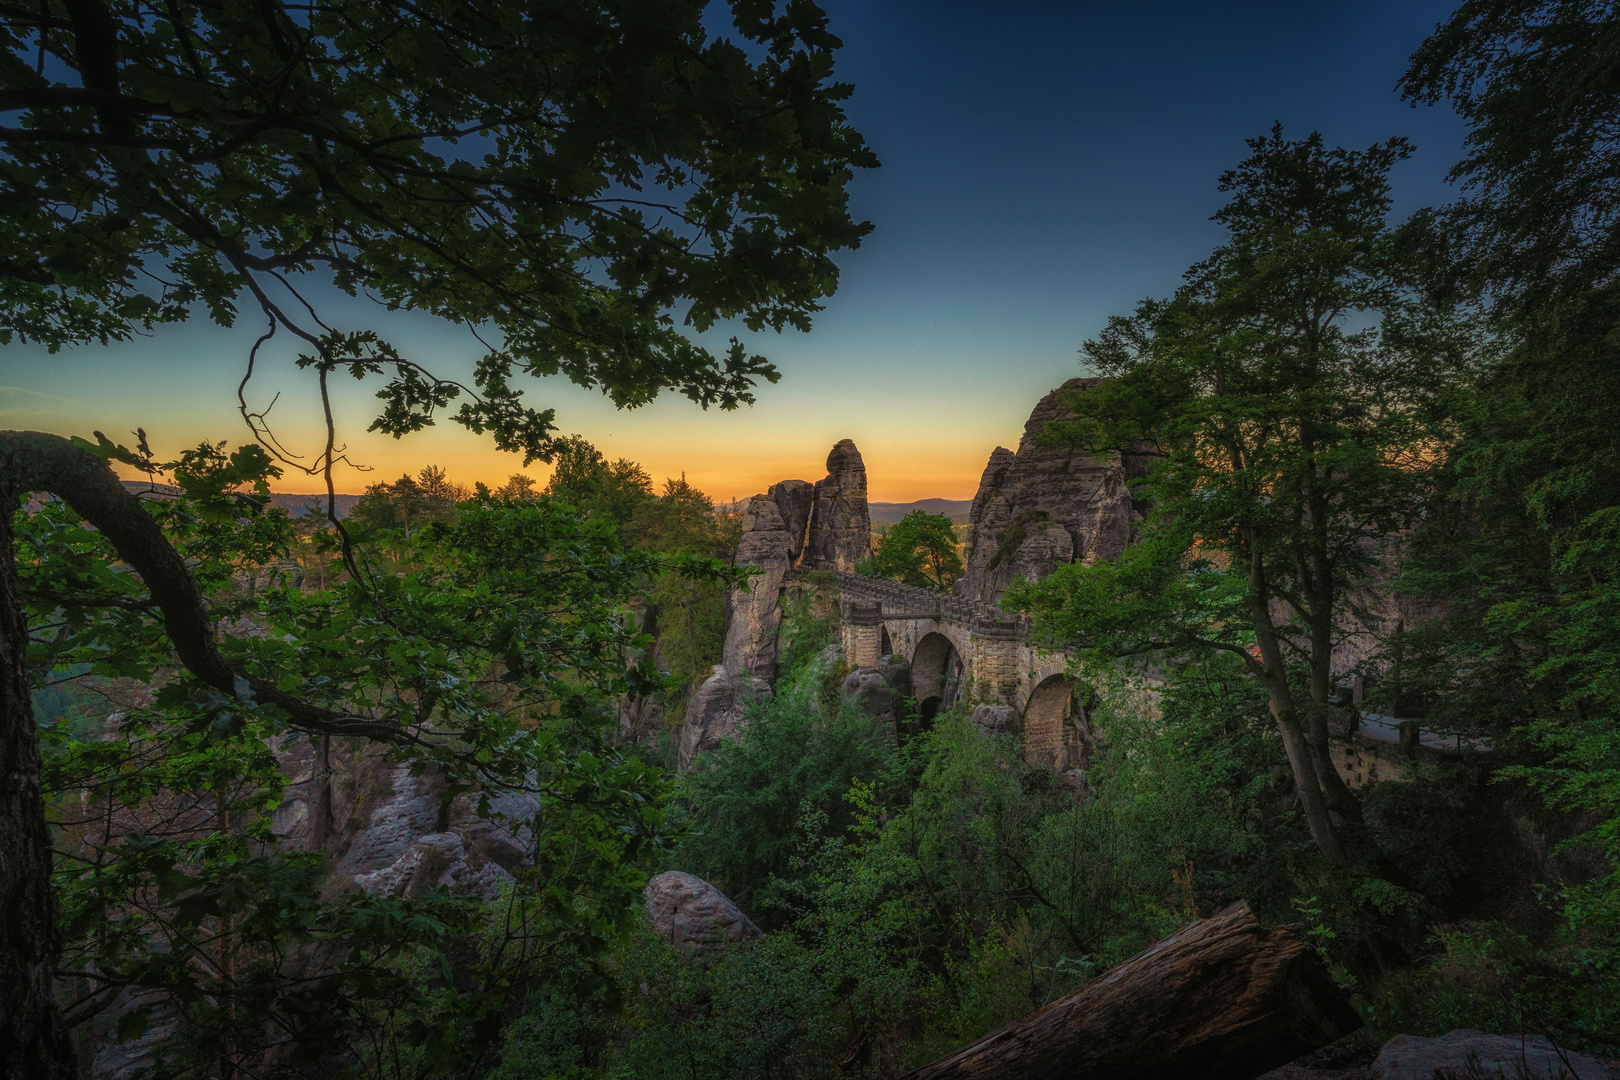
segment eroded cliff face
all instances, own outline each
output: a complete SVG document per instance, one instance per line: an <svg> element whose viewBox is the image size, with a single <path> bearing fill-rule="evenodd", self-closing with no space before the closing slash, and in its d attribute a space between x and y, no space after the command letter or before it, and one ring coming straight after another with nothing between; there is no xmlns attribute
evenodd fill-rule
<svg viewBox="0 0 1620 1080"><path fill-rule="evenodd" d="M1133 522L1141 520L1144 507L1134 504L1126 482L1147 473L1151 461L1144 455L1088 454L1062 446L1041 445L1037 438L1049 422L1073 419L1069 403L1073 395L1096 387L1102 379L1078 378L1069 380L1040 400L1030 415L1016 452L998 446L991 454L970 510L965 571L953 592L981 603L996 603L1016 577L1038 581L1062 563L1114 558L1131 542Z"/></svg>
<svg viewBox="0 0 1620 1080"><path fill-rule="evenodd" d="M787 526L774 495L786 485L778 484L767 494L752 496L742 514L742 530L735 558L736 564L758 567L758 572L749 579L749 590L733 589L730 600L730 613L722 657L723 668L733 675L745 672L772 682L776 673L776 638L781 616L780 595L785 576L795 562L794 552L803 550L805 533L794 535ZM793 481L806 487L804 481Z"/></svg>

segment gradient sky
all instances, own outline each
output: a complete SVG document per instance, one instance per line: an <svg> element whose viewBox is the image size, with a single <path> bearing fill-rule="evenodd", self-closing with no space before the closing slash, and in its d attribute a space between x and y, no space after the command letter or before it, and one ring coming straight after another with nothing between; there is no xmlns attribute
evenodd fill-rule
<svg viewBox="0 0 1620 1080"><path fill-rule="evenodd" d="M758 405L735 412L703 412L678 395L625 414L597 395L558 380L526 381L531 403L556 408L561 431L581 433L609 454L641 461L657 480L682 473L717 500L747 496L783 478L818 479L831 444L852 437L865 456L872 499L970 498L991 449L1015 444L1034 401L1078 370L1078 344L1147 295L1163 295L1218 241L1216 176L1246 155L1243 142L1280 121L1291 137L1320 129L1329 142L1360 148L1398 133L1412 138L1419 152L1396 172L1397 214L1454 197L1442 177L1459 156L1463 127L1448 109L1410 108L1393 91L1408 55L1453 6L1445 2L966 3L822 0L844 45L837 76L857 87L847 112L884 163L852 185L854 213L877 227L860 249L841 255L842 284L809 334L743 335L750 348L777 361L783 380L760 388ZM227 332L198 321L108 348L86 347L56 355L15 344L0 351L0 425L86 435L96 428L117 439L143 425L160 455L205 438L242 441L246 433L235 411L235 386L259 323L254 318ZM339 476L340 491L439 462L459 481L497 484L519 470L543 481L547 473L448 423L399 441L367 434L375 390L350 384L339 395L340 423L354 459L375 469ZM467 373L481 349L456 329L410 314L385 315L374 326L443 373ZM290 445L316 451L316 398L280 353L267 376L253 383L261 405L282 390L272 418ZM375 310L367 301L334 301L335 325L367 326ZM289 474L278 490L316 491L316 481Z"/></svg>

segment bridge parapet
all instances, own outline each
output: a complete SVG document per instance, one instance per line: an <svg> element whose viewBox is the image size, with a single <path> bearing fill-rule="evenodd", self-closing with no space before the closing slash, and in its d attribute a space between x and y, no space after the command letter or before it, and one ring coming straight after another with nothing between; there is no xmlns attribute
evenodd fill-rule
<svg viewBox="0 0 1620 1080"><path fill-rule="evenodd" d="M929 619L960 624L976 633L1000 639L1023 639L1029 632L1028 618L1012 616L998 608L940 591L906 585L889 580L840 572L839 578L846 622ZM875 603L882 618L875 619L872 608Z"/></svg>

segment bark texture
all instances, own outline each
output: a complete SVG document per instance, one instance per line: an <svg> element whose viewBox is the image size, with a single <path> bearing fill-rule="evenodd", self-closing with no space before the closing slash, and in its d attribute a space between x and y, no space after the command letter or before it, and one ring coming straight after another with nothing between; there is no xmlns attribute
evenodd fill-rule
<svg viewBox="0 0 1620 1080"><path fill-rule="evenodd" d="M908 1080L1070 1080L1092 1077L1119 1080L1195 1076L1205 1080L1249 1080L1362 1027L1345 994L1335 986L1315 952L1292 927L1263 929L1246 903L1239 902L1213 917L1199 921L1137 955L1075 993L907 1075Z"/></svg>
<svg viewBox="0 0 1620 1080"><path fill-rule="evenodd" d="M0 958L0 1076L46 1080L74 1080L77 1076L75 1054L54 995L54 971L62 943L55 895L51 886L52 852L40 786L40 760L26 662L27 626L14 556L14 515L23 492L5 463L0 461L0 787Z"/></svg>

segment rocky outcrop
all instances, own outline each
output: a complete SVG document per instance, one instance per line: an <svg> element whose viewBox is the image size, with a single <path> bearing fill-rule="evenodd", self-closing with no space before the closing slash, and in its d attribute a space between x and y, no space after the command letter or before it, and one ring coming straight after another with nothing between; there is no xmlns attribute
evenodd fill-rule
<svg viewBox="0 0 1620 1080"><path fill-rule="evenodd" d="M1371 1067L1368 1080L1430 1080L1437 1075L1522 1077L1526 1080L1575 1076L1585 1080L1608 1080L1616 1074L1601 1063L1587 1056L1556 1048L1544 1038L1491 1035L1469 1029L1458 1029L1431 1039L1399 1034L1386 1043Z"/></svg>
<svg viewBox="0 0 1620 1080"><path fill-rule="evenodd" d="M760 938L764 934L723 893L701 878L679 871L669 871L651 878L644 892L646 912L654 931L665 941L688 954L704 956L737 941Z"/></svg>
<svg viewBox="0 0 1620 1080"><path fill-rule="evenodd" d="M512 874L494 862L471 858L462 837L455 833L435 833L420 837L390 865L366 874L356 875L353 880L368 894L380 897L414 897L436 887L443 887L458 895L475 895L487 900L497 899L502 888L514 881Z"/></svg>
<svg viewBox="0 0 1620 1080"><path fill-rule="evenodd" d="M869 555L871 527L867 494L867 480L864 462L853 441L846 439L837 443L829 454L826 464L828 475L814 485L814 505L809 525L805 560L809 568L853 573L858 563Z"/></svg>
<svg viewBox="0 0 1620 1080"><path fill-rule="evenodd" d="M774 682L776 674L777 631L781 619L780 597L783 580L793 563L794 540L773 497L767 494L751 497L742 515L742 531L735 558L736 565L757 567L759 571L750 577L747 590L733 589L722 662L727 672L743 673Z"/></svg>
<svg viewBox="0 0 1620 1080"><path fill-rule="evenodd" d="M723 665L712 668L712 675L695 690L682 726L679 750L679 767L684 772L698 755L718 745L724 739L735 735L745 719L750 703L771 693L770 684L762 679L746 675L731 676Z"/></svg>
<svg viewBox="0 0 1620 1080"><path fill-rule="evenodd" d="M885 728L897 736L899 723L905 701L913 696L909 661L902 657L883 656L877 666L857 668L846 676L841 687L841 696L845 702L866 714L875 725Z"/></svg>
<svg viewBox="0 0 1620 1080"><path fill-rule="evenodd" d="M150 1073L156 1063L155 1052L175 1031L179 1023L171 1009L157 1009L150 1014L142 1032L126 1040L120 1040L117 1033L118 1023L141 999L128 988L120 990L109 1004L94 1015L88 1025L92 1050L88 1072L90 1080L134 1080Z"/></svg>
<svg viewBox="0 0 1620 1080"><path fill-rule="evenodd" d="M1014 706L1003 704L980 704L975 707L972 714L973 721L982 731L998 733L1010 733L1018 730L1020 719L1019 711Z"/></svg>
<svg viewBox="0 0 1620 1080"><path fill-rule="evenodd" d="M737 677L744 673L772 684L777 676L778 633L784 584L796 570L851 570L870 553L870 523L864 462L853 441L845 439L835 445L827 458L828 475L813 485L803 480L785 480L746 501L742 513L742 531L734 563L758 567L746 590L733 590L722 660L724 668Z"/></svg>
<svg viewBox="0 0 1620 1080"><path fill-rule="evenodd" d="M500 791L484 797L476 793L453 794L429 775L412 776L408 765L389 765L374 753L346 763L336 793L338 814L347 824L334 850L334 872L378 895L398 895L418 877L419 865L440 866L431 878L457 892L487 895L492 880L509 881L512 873L533 862L533 839L529 823L540 808L537 795L526 791ZM488 816L479 814L479 803L487 802Z"/></svg>
<svg viewBox="0 0 1620 1080"><path fill-rule="evenodd" d="M349 822L349 843L336 861L337 874L350 878L390 866L422 836L444 831L441 821L443 798L427 776L413 776L408 765L387 766L381 761L368 758L353 762L339 782L338 796L346 803L340 816Z"/></svg>
<svg viewBox="0 0 1620 1080"><path fill-rule="evenodd" d="M1063 563L1116 557L1131 539L1133 522L1141 519L1143 507L1134 504L1126 481L1146 473L1150 461L1142 455L1088 454L1064 446L1044 445L1039 437L1048 423L1069 420L1073 415L1068 403L1072 395L1096 387L1100 379L1071 379L1044 397L1031 413L1016 453L1000 446L992 452L970 510L965 572L955 587L956 594L983 603L996 603L1015 578L1039 580Z"/></svg>
<svg viewBox="0 0 1620 1080"><path fill-rule="evenodd" d="M665 724L666 710L664 704L650 697L627 697L618 703L619 733L621 742L648 750L654 749Z"/></svg>

